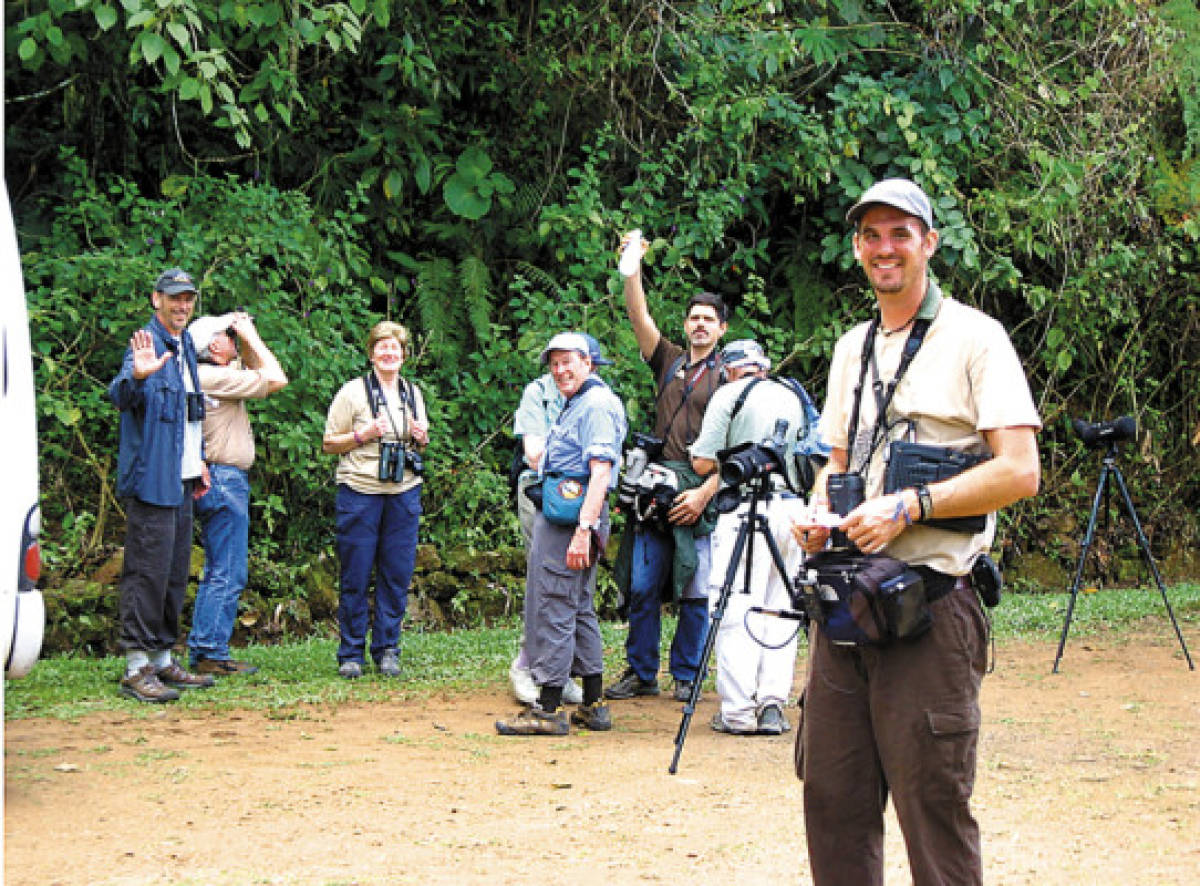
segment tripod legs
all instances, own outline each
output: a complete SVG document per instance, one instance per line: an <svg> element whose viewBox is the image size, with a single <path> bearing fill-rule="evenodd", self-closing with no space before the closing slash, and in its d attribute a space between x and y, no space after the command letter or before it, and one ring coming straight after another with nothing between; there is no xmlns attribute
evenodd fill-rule
<svg viewBox="0 0 1200 886"><path fill-rule="evenodd" d="M1122 497L1126 512L1134 526L1140 550L1154 577L1189 668L1195 670L1194 665L1169 601L1164 584L1144 533L1131 498L1119 468L1115 463L1115 456L1111 451L1105 458L1093 502L1070 592L1067 610L1052 672L1057 673L1064 649L1087 556L1093 541L1100 508L1110 473L1114 479Z"/></svg>

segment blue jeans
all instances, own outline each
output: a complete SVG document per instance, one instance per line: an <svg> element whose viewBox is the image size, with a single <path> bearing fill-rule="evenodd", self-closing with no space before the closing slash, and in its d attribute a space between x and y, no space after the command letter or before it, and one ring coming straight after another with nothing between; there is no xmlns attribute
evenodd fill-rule
<svg viewBox="0 0 1200 886"><path fill-rule="evenodd" d="M631 582L628 612L629 628L626 641L627 663L641 679L647 681L656 680L660 662L661 612L664 585L669 582L674 551L673 538L648 530L637 529L635 533L631 572ZM679 603L677 628L670 647L669 670L675 681L695 681L698 672L709 623L707 598L704 593L707 589L710 540L707 535L696 539L699 564L695 575Z"/></svg>
<svg viewBox="0 0 1200 886"><path fill-rule="evenodd" d="M194 502L194 512L201 529L201 540L205 553L205 565L202 579L198 587L188 644L191 664L195 664L204 659L226 660L230 658L229 644L234 628L240 595L247 582L248 537L250 488L247 472L230 465L212 464L210 468L211 488Z"/></svg>
<svg viewBox="0 0 1200 886"><path fill-rule="evenodd" d="M348 661L364 663L369 612L369 588L373 571L375 579L375 603L370 654L377 663L385 650L398 648L401 623L406 610L408 590L414 570L421 507L421 486L396 494L361 494L343 484L338 487L336 499L337 548L340 564L340 596L338 614L341 640L337 654L339 664Z"/></svg>

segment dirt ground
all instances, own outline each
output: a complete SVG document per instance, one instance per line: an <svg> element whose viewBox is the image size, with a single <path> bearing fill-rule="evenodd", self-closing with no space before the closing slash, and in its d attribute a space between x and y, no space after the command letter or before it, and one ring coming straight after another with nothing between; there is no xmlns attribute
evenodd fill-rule
<svg viewBox="0 0 1200 886"><path fill-rule="evenodd" d="M29 720L6 723L5 883L11 884L340 884L445 883L702 884L808 882L800 785L791 772L792 738L718 736L707 727L716 700L707 692L692 725L676 776L667 773L682 706L665 697L614 703L615 731L558 738L500 738L491 724L514 708L499 681L489 693L301 710L283 720L263 712L199 715L164 709L147 718L106 712L71 722ZM986 881L997 884L1193 884L1200 873L1200 675L1188 669L1167 626L1120 640L1072 639L1058 675L1050 675L1054 647L1001 641L995 672L986 679L975 810L983 828ZM888 883L909 882L902 840L888 815Z"/></svg>

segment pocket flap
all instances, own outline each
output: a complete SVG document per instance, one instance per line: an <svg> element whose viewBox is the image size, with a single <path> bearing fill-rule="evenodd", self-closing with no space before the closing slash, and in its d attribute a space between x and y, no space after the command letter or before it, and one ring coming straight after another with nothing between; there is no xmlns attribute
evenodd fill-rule
<svg viewBox="0 0 1200 886"><path fill-rule="evenodd" d="M977 711L928 711L927 716L931 733L936 736L963 734L978 730L980 726L980 715Z"/></svg>

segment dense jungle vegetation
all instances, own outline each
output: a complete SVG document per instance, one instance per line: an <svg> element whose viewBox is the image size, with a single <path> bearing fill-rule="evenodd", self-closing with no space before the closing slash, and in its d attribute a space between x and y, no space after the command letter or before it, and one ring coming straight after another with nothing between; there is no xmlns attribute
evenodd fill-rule
<svg viewBox="0 0 1200 886"><path fill-rule="evenodd" d="M646 270L652 310L664 331L677 336L684 299L698 287L719 291L735 306L729 337L758 336L781 369L821 396L833 341L871 309L841 215L870 181L890 174L916 178L934 198L943 240L933 268L948 292L1002 319L1014 338L1043 414L1044 494L1007 512L1000 537L1010 566L1034 555L1071 565L1100 464L1070 432L1070 418L1137 417L1140 438L1123 453L1124 470L1157 555L1173 563L1200 538L1200 397L1200 14L1193 0L711 0L707 2L283 0L12 0L6 3L6 175L18 223L37 354L47 583L86 576L120 544L124 521L114 496L117 414L104 394L132 329L146 320L150 286L160 268L179 263L201 282L200 314L246 307L294 381L253 411L260 456L253 470L252 583L265 596L287 598L301 585L299 573L332 548L332 459L319 451L326 408L340 383L363 370L365 331L382 316L409 324L419 344L404 373L423 384L432 414L423 539L443 550L489 551L519 540L505 481L512 411L550 333L573 326L594 333L617 363L605 373L627 401L633 429L646 426L652 388L622 308L614 251L621 231L638 226L654 239Z"/></svg>

